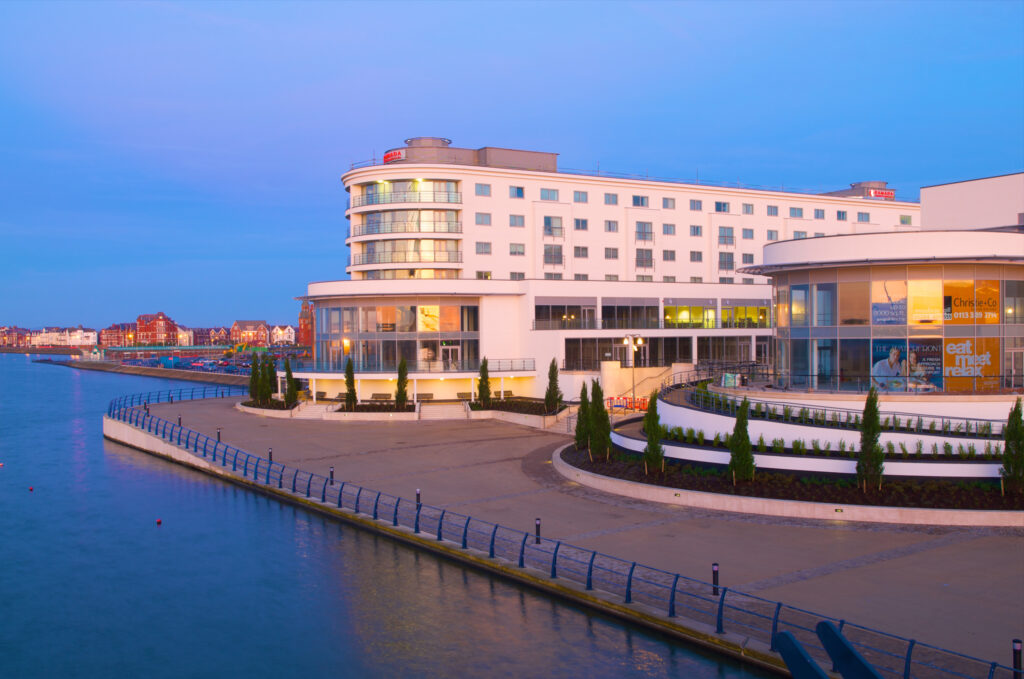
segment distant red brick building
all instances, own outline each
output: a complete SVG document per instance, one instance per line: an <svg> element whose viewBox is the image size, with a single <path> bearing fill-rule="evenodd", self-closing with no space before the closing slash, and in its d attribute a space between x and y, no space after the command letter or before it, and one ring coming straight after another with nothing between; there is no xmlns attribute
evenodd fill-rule
<svg viewBox="0 0 1024 679"><path fill-rule="evenodd" d="M31 341L31 331L27 329L14 326L8 327L0 327L0 346L9 347L25 347L30 345Z"/></svg>
<svg viewBox="0 0 1024 679"><path fill-rule="evenodd" d="M264 321L236 321L232 326L230 333L231 344L247 344L251 346L267 347L270 343L270 326Z"/></svg>
<svg viewBox="0 0 1024 679"><path fill-rule="evenodd" d="M313 343L313 311L312 306L309 302L304 300L302 303L298 321L298 329L295 340L295 343L300 346L311 347Z"/></svg>
<svg viewBox="0 0 1024 679"><path fill-rule="evenodd" d="M136 345L153 346L157 345L164 346L177 346L177 325L172 319L162 312L157 313L140 315L137 320L137 330Z"/></svg>
<svg viewBox="0 0 1024 679"><path fill-rule="evenodd" d="M100 344L107 347L124 347L131 346L136 343L137 331L137 323L133 322L127 323L115 323L100 331Z"/></svg>

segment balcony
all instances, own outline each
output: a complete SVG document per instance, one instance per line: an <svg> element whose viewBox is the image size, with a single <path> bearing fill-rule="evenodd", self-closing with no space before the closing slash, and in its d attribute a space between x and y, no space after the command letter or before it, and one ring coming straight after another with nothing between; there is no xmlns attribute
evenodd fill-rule
<svg viewBox="0 0 1024 679"><path fill-rule="evenodd" d="M574 319L570 320L552 319L548 320L540 319L535 319L532 326L533 330L575 330L579 329L614 330L649 329L655 330L690 329L768 329L772 326L766 321L757 321L749 319L740 319L736 320L728 319L720 321L710 320L681 321L645 319Z"/></svg>
<svg viewBox="0 0 1024 679"><path fill-rule="evenodd" d="M421 263L462 263L462 251L427 251L425 252L395 252L365 253L352 255L349 266L355 266L373 264L398 264Z"/></svg>
<svg viewBox="0 0 1024 679"><path fill-rule="evenodd" d="M434 373L479 372L481 359L468 359L464 360L407 361L408 374L423 373ZM488 369L490 374L501 372L535 372L535 360L531 358L509 359L488 359ZM291 366L294 373L332 373L345 374L345 362L317 361L307 361L299 360L292 362ZM353 363L354 373L398 373L398 362L360 361ZM277 370L284 370L283 362L279 362Z"/></svg>
<svg viewBox="0 0 1024 679"><path fill-rule="evenodd" d="M560 238L564 237L564 232L563 227L557 226L559 227L545 226L543 229L543 235L546 237L555 237Z"/></svg>
<svg viewBox="0 0 1024 679"><path fill-rule="evenodd" d="M646 258L636 257L635 264L636 268L644 268L649 269L654 268L654 263L653 258Z"/></svg>
<svg viewBox="0 0 1024 679"><path fill-rule="evenodd" d="M369 223L354 226L351 231L351 237L357 237L369 235L417 233L462 233L461 221L451 222L391 222Z"/></svg>
<svg viewBox="0 0 1024 679"><path fill-rule="evenodd" d="M735 245L735 236L718 235L718 245Z"/></svg>
<svg viewBox="0 0 1024 679"><path fill-rule="evenodd" d="M351 202L351 207L360 207L370 205L374 205L398 203L462 203L461 192L439 191L411 191L409 192L392 192L373 194L365 194L352 197Z"/></svg>

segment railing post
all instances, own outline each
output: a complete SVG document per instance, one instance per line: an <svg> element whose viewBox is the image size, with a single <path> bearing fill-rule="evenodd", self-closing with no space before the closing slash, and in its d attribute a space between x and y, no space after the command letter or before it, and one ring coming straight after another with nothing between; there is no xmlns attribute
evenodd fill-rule
<svg viewBox="0 0 1024 679"><path fill-rule="evenodd" d="M838 629L841 634L845 624L845 620L840 619ZM837 663L833 660L832 670L830 670L834 672L838 672L838 667Z"/></svg>
<svg viewBox="0 0 1024 679"><path fill-rule="evenodd" d="M372 517L376 521L378 518L378 507L379 499L382 492L378 491L374 501Z"/></svg>
<svg viewBox="0 0 1024 679"><path fill-rule="evenodd" d="M468 549L467 539L468 541L468 527L471 519L467 516L463 529L461 543L461 549Z"/></svg>
<svg viewBox="0 0 1024 679"><path fill-rule="evenodd" d="M292 489L291 489L294 494L296 491L296 487L297 475L299 470L297 469L296 469L293 475Z"/></svg>
<svg viewBox="0 0 1024 679"><path fill-rule="evenodd" d="M593 567L596 555L596 551L592 553L588 565L586 584L586 590L593 590L593 582L592 578L593 572Z"/></svg>
<svg viewBox="0 0 1024 679"><path fill-rule="evenodd" d="M913 638L909 642L905 661L904 674L904 679L910 679L911 675L911 658L914 646L915 646L916 642Z"/></svg>
<svg viewBox="0 0 1024 679"><path fill-rule="evenodd" d="M344 486L348 483L343 481L340 486L339 489L337 505L338 508L343 508L343 494Z"/></svg>
<svg viewBox="0 0 1024 679"><path fill-rule="evenodd" d="M775 643L776 635L778 631L778 626L781 610L783 605L782 602L777 602L775 612L773 617L771 634L770 639L770 650L774 652L777 650Z"/></svg>
<svg viewBox="0 0 1024 679"><path fill-rule="evenodd" d="M399 505L402 498L398 497L395 504L394 509L393 522L393 526L398 527L398 517Z"/></svg>
<svg viewBox="0 0 1024 679"><path fill-rule="evenodd" d="M268 461L266 473L266 476L265 485L269 485L270 483L270 474L272 466L272 462Z"/></svg>
<svg viewBox="0 0 1024 679"><path fill-rule="evenodd" d="M326 489L328 484L328 480L326 478L325 480L322 489L321 498L321 502L325 503L326 501Z"/></svg>
<svg viewBox="0 0 1024 679"><path fill-rule="evenodd" d="M442 541L443 522L446 511L444 508L441 515L439 519L437 533L437 541Z"/></svg>
<svg viewBox="0 0 1024 679"><path fill-rule="evenodd" d="M520 548L518 560L518 565L520 568L524 568L525 545L529 535L528 533L524 533Z"/></svg>
<svg viewBox="0 0 1024 679"><path fill-rule="evenodd" d="M557 542L552 556L551 567L551 573L550 577L553 579L557 578L557 572L556 568L557 562L557 557L558 553L561 543Z"/></svg>
<svg viewBox="0 0 1024 679"><path fill-rule="evenodd" d="M419 534L420 516L422 505L419 501L416 504L416 510L414 522L414 533Z"/></svg>
<svg viewBox="0 0 1024 679"><path fill-rule="evenodd" d="M247 470L248 466L249 456L247 455L244 463L243 470L243 478L247 478ZM216 443L215 446L214 450L216 450Z"/></svg>
<svg viewBox="0 0 1024 679"><path fill-rule="evenodd" d="M354 511L357 515L360 511L360 498L364 488L360 486L357 492L354 505Z"/></svg>
<svg viewBox="0 0 1024 679"><path fill-rule="evenodd" d="M722 588L720 599L718 603L718 609L716 625L716 632L720 634L724 633L724 603L726 595L728 591L728 587Z"/></svg>
<svg viewBox="0 0 1024 679"><path fill-rule="evenodd" d="M495 543L496 535L499 525L495 524L490 540L489 547L489 558L495 558Z"/></svg>
<svg viewBox="0 0 1024 679"><path fill-rule="evenodd" d="M636 566L636 562L632 562L628 575L627 580L625 595L625 603L631 603L632 595L632 582L633 576Z"/></svg>
<svg viewBox="0 0 1024 679"><path fill-rule="evenodd" d="M675 574L670 594L668 612L668 617L676 617L676 609L675 605L676 599L676 592L678 581L680 577L679 574Z"/></svg>
<svg viewBox="0 0 1024 679"><path fill-rule="evenodd" d="M311 484L313 476L312 472L311 474L310 472L309 477L307 483L306 497L309 498L311 495Z"/></svg>

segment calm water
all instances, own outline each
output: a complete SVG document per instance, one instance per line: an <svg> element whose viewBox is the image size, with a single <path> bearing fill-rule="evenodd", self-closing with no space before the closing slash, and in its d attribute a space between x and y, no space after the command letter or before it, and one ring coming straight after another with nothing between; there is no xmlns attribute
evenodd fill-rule
<svg viewBox="0 0 1024 679"><path fill-rule="evenodd" d="M109 399L117 395L187 385L158 379L103 374L30 363L24 356L0 355L0 620L0 677L133 677L432 676L745 677L765 675L393 543L103 440L100 419Z"/></svg>

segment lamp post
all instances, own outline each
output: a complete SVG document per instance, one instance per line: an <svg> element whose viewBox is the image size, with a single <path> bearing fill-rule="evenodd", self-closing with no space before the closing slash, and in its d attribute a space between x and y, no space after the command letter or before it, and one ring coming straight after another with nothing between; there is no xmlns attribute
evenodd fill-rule
<svg viewBox="0 0 1024 679"><path fill-rule="evenodd" d="M630 347L630 352L631 374L632 382L631 397L634 402L634 408L636 399L635 390L635 353L639 347L643 345L643 339L640 335L632 334L628 334L624 337L623 344Z"/></svg>

